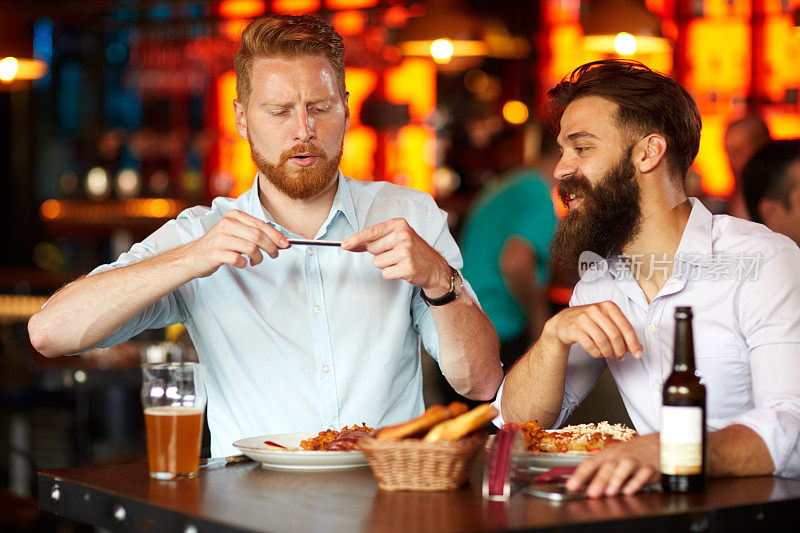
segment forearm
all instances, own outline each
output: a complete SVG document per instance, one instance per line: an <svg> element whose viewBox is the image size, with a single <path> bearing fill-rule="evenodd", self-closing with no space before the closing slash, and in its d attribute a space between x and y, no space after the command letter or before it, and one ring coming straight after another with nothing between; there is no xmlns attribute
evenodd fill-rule
<svg viewBox="0 0 800 533"><path fill-rule="evenodd" d="M709 474L715 477L768 475L773 473L775 466L766 445L759 435L746 426L737 424L729 426L717 431L708 434L708 459Z"/></svg>
<svg viewBox="0 0 800 533"><path fill-rule="evenodd" d="M537 341L520 359L511 369L506 377L501 402L502 417L506 422L519 424L536 419L542 427L550 427L556 422L561 410L569 348L550 336L543 334Z"/></svg>
<svg viewBox="0 0 800 533"><path fill-rule="evenodd" d="M502 379L503 374L499 358L499 342L494 328L486 315L469 295L465 291L454 301L442 306L432 306L431 310L439 337L439 356L440 368L448 381L458 393L472 399L487 400L493 398Z"/></svg>
<svg viewBox="0 0 800 533"><path fill-rule="evenodd" d="M549 315L545 293L539 285L537 278L537 255L531 244L519 237L512 236L507 241L503 249L499 260L500 268L506 287L510 294L525 313L530 336L533 340L538 338Z"/></svg>
<svg viewBox="0 0 800 533"><path fill-rule="evenodd" d="M135 264L80 279L60 289L29 322L28 329L32 345L45 356L52 357L83 351L96 345L148 305L172 291L193 277L184 261L183 246Z"/></svg>

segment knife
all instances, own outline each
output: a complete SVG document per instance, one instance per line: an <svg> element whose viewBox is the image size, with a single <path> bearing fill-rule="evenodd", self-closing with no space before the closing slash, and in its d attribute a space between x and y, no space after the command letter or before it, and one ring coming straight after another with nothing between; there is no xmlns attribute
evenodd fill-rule
<svg viewBox="0 0 800 533"><path fill-rule="evenodd" d="M215 469L237 464L254 461L247 456L242 454L232 455L234 456L211 458L207 459L205 463L199 466L200 469L214 470Z"/></svg>

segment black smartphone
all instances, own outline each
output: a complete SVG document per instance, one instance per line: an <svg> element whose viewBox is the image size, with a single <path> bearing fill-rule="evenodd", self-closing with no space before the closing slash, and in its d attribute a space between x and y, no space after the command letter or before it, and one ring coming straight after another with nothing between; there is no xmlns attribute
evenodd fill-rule
<svg viewBox="0 0 800 533"><path fill-rule="evenodd" d="M528 494L538 497L556 501L561 501L577 499L588 498L588 496L584 490L574 491L568 491L563 482L555 482L553 483L532 483L524 487L523 491Z"/></svg>

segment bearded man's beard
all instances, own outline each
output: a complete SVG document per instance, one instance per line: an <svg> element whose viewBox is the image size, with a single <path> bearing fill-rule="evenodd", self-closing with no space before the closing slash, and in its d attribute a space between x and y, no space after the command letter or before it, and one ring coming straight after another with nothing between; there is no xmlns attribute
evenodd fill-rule
<svg viewBox="0 0 800 533"><path fill-rule="evenodd" d="M308 143L300 144L282 153L277 164L271 164L266 159L256 148L251 140L249 140L251 157L261 174L280 191L290 198L297 200L305 200L315 197L325 189L337 175L339 164L341 160L343 147L340 148L336 157L329 159L323 150L312 144ZM288 166L288 160L295 155L300 153L311 153L319 158L315 164L309 167Z"/></svg>
<svg viewBox="0 0 800 533"><path fill-rule="evenodd" d="M560 181L558 187L559 195L566 205L569 195L573 194L582 199L582 204L578 210L570 210L561 222L550 246L553 263L558 269L572 269L577 267L580 255L584 251L592 251L605 258L621 253L623 247L639 233L641 221L640 189L635 176L635 168L631 161L632 145L615 166L605 173L602 180L593 187L584 175L578 173Z"/></svg>

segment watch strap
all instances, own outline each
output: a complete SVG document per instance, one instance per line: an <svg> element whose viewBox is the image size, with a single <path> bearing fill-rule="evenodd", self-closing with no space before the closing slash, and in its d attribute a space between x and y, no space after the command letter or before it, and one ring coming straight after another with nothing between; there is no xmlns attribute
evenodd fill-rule
<svg viewBox="0 0 800 533"><path fill-rule="evenodd" d="M458 291L456 289L456 276L458 276L456 269L451 267L450 285L447 293L440 297L434 298L430 298L425 294L424 290L420 289L420 294L422 298L428 305L435 306L441 306L456 300L459 295Z"/></svg>

